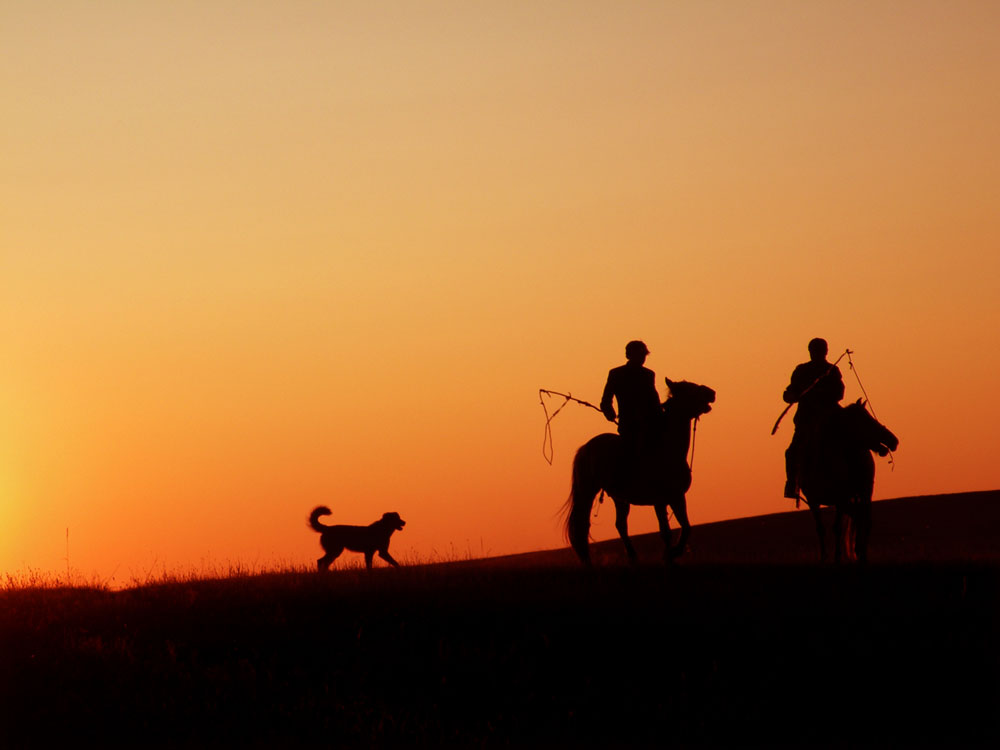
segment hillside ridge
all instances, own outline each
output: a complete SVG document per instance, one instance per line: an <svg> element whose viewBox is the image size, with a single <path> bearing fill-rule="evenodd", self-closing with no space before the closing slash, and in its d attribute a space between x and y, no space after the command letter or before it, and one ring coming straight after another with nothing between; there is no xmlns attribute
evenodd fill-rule
<svg viewBox="0 0 1000 750"><path fill-rule="evenodd" d="M870 554L870 562L899 562L1000 561L1000 490L979 491L909 496L879 500L873 503L873 527ZM694 525L688 550L680 563L803 563L818 559L818 542L814 524L807 507L803 503L800 509ZM461 561L450 565L484 565L506 567L523 567L577 564L576 557L568 547ZM657 532L631 536L641 562L658 562L662 553L662 545ZM621 542L615 538L591 542L595 563L625 562ZM824 508L823 515L828 539L832 540L832 511Z"/></svg>

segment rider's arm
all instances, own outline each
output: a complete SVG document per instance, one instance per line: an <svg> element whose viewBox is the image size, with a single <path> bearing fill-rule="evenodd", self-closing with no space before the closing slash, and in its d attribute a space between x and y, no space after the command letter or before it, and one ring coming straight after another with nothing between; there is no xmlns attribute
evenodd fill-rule
<svg viewBox="0 0 1000 750"><path fill-rule="evenodd" d="M608 378L605 386L600 404L600 408L608 421L615 421L617 417L613 404L614 388L612 381L612 374L609 372Z"/></svg>
<svg viewBox="0 0 1000 750"><path fill-rule="evenodd" d="M832 390L836 401L838 402L844 398L845 388L841 372L835 365L831 376L835 379L836 383Z"/></svg>
<svg viewBox="0 0 1000 750"><path fill-rule="evenodd" d="M801 396L803 390L810 384L802 382L803 378L803 372L801 366L797 366L791 375L790 382L783 394L783 399L786 403L791 404L797 402Z"/></svg>

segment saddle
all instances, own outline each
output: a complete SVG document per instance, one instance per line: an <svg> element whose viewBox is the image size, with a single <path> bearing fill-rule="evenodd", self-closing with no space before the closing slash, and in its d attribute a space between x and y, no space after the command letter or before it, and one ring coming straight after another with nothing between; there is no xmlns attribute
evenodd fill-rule
<svg viewBox="0 0 1000 750"><path fill-rule="evenodd" d="M671 467L664 456L664 447L661 442L662 435L650 435L643 441L621 441L622 450L615 483L618 488L632 494L642 494L647 491L652 492L662 491L668 476L675 479L689 469L685 458L680 459L678 466Z"/></svg>

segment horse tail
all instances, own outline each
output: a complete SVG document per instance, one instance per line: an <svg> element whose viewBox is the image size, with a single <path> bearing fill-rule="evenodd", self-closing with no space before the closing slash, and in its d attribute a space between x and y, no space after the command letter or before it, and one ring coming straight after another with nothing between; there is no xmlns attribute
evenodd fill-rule
<svg viewBox="0 0 1000 750"><path fill-rule="evenodd" d="M319 521L320 516L329 515L332 513L327 506L317 506L311 513L309 519L309 524L312 529L319 533L323 533L323 531L329 527Z"/></svg>
<svg viewBox="0 0 1000 750"><path fill-rule="evenodd" d="M578 450L573 460L571 493L564 506L566 518L565 535L583 564L590 565L589 545L590 517L595 497L602 488L594 470L592 452L587 443Z"/></svg>

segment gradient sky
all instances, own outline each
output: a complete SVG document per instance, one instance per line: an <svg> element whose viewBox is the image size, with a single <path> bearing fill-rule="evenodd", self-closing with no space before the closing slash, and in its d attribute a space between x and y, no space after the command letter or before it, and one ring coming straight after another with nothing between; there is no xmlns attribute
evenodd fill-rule
<svg viewBox="0 0 1000 750"><path fill-rule="evenodd" d="M595 401L629 339L645 339L662 392L662 376L705 383L718 390L717 408L700 422L689 508L693 523L792 509L781 493L790 419L770 437L789 375L813 335L827 337L833 358L849 347L877 414L902 440L893 471L879 459L876 498L999 488L1000 340L1000 4L992 2L298 2L60 2L0 5L0 346L0 573L65 571L68 529L70 565L85 578L120 585L163 571L209 571L218 566L311 565L321 550L304 520L313 505L329 504L336 522L365 524L394 509L410 523L393 541L393 555L405 562L519 552L562 545L559 517L575 447L609 426L596 411L570 406L554 421L555 462L543 461L540 387ZM593 529L597 538L613 537L612 511L602 507ZM636 533L656 528L650 508L631 514ZM846 367L847 399L862 395Z"/></svg>

